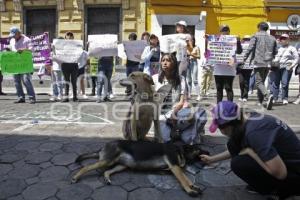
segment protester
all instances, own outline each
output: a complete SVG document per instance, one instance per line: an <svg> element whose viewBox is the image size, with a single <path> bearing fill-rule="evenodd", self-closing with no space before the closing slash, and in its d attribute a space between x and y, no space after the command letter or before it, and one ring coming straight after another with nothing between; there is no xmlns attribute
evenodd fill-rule
<svg viewBox="0 0 300 200"><path fill-rule="evenodd" d="M111 101L110 97L109 92L112 92L111 79L113 71L113 61L114 57L110 56L108 57L103 57L99 59L98 64L97 86L97 103L99 103L103 101L107 101L109 102ZM102 89L104 93L102 97ZM104 86L104 91L103 89Z"/></svg>
<svg viewBox="0 0 300 200"><path fill-rule="evenodd" d="M292 102L297 105L298 104L300 104L300 58L298 61L298 65L295 70L295 75L297 76L298 74L299 84L299 93L297 98L296 101ZM299 58L300 56L300 42L298 42L296 46L296 48L298 52Z"/></svg>
<svg viewBox="0 0 300 200"><path fill-rule="evenodd" d="M187 51L186 47L179 49L179 50L176 55L177 61L178 61L179 69L179 74L184 76L185 78L186 76L188 64ZM179 34L185 34L185 41L187 42L192 39L189 31L187 27L187 23L184 21L180 21L175 24L176 26L176 33Z"/></svg>
<svg viewBox="0 0 300 200"><path fill-rule="evenodd" d="M78 68L78 72L77 79L79 79L79 95L81 90L81 92L82 98L84 99L88 99L88 98L85 92L85 72L87 64L88 57L88 53L87 51L83 51L83 52L80 58L79 57Z"/></svg>
<svg viewBox="0 0 300 200"><path fill-rule="evenodd" d="M190 113L189 105L187 102L187 91L186 89L187 85L186 81L184 77L179 75L178 65L175 54L166 53L162 55L160 68L161 67L159 74L154 75L153 79L156 91L160 92L160 94L167 94L164 102L162 108L162 113L160 117L160 127L162 135L163 142L173 142L178 139L182 141L187 144L191 144L199 142L200 135L203 131L204 126L206 122L206 114L204 110L200 108L195 113L192 122L183 123L178 123L180 117L179 117L182 113L186 114L186 112ZM163 88L166 86L171 86L166 89Z"/></svg>
<svg viewBox="0 0 300 200"><path fill-rule="evenodd" d="M273 95L269 95L264 83L268 74L271 63L277 53L276 46L276 41L274 37L269 35L267 32L268 28L269 30L269 26L266 22L262 22L258 24L258 32L251 38L250 43L248 48L245 52L244 59L244 63L251 54L250 60L250 64L253 64L256 84L258 90L257 94L258 96L259 106L265 101L267 110L272 110L273 100Z"/></svg>
<svg viewBox="0 0 300 200"><path fill-rule="evenodd" d="M279 119L272 116L254 112L245 113L243 108L239 108L235 103L228 101L219 102L212 110L213 121L209 129L212 133L219 129L221 133L229 138L227 145L228 150L222 153L213 156L201 155L200 158L207 163L213 163L231 158L231 168L235 174L243 180L249 185L248 189L252 189L257 192L264 195L272 195L284 199L290 196L300 194L299 186L300 176L300 142L296 135L291 128Z"/></svg>
<svg viewBox="0 0 300 200"><path fill-rule="evenodd" d="M229 63L227 64L215 64L214 66L214 70L213 75L214 75L217 92L217 102L218 102L222 101L223 97L223 89L225 88L227 95L227 100L232 101L233 101L234 96L233 89L233 82L236 75L236 70L234 65L233 67L233 63ZM228 25L222 25L220 28L220 34L223 35L229 35L230 33L230 29ZM242 51L241 43L238 37L237 40L237 48L236 53L241 55Z"/></svg>
<svg viewBox="0 0 300 200"><path fill-rule="evenodd" d="M72 84L73 96L73 102L77 102L78 101L77 94L77 83L78 67L78 63L63 63L61 64L62 72L64 77L65 83L65 96L62 100L62 102L69 102L69 90L70 84ZM65 39L69 40L73 40L74 38L74 34L71 32L67 32L65 36Z"/></svg>
<svg viewBox="0 0 300 200"><path fill-rule="evenodd" d="M141 38L141 40L143 40L147 41L148 45L150 42L150 33L148 32L143 32ZM139 65L139 71L143 72L144 70L144 66L145 64L143 60L142 59Z"/></svg>
<svg viewBox="0 0 300 200"><path fill-rule="evenodd" d="M250 78L253 70L250 64L249 65L250 60L250 56L246 62L247 63L238 63L238 68L237 72L239 76L239 81L241 94L240 101L247 102L250 85ZM242 40L242 43L243 51L247 49L244 48L247 48L249 44L251 38L249 35L245 35Z"/></svg>
<svg viewBox="0 0 300 200"><path fill-rule="evenodd" d="M194 84L195 89L198 101L200 98L200 91L198 81L198 59L202 58L201 57L200 52L200 48L196 46L195 42L196 42L194 37L192 37L191 40L188 41L187 50L188 60L189 64L187 70L187 74L188 90L189 91L188 94L190 98L192 91L192 85Z"/></svg>
<svg viewBox="0 0 300 200"><path fill-rule="evenodd" d="M30 104L34 104L36 102L36 98L34 89L31 80L31 76L30 72L25 74L16 74L13 76L17 93L18 98L19 99L13 103L25 103L25 96L21 81L25 85L29 98L29 102ZM10 40L10 45L13 51L20 53L27 50L31 50L30 44L30 40L26 35L22 34L20 29L16 27L11 27L9 37L13 39Z"/></svg>
<svg viewBox="0 0 300 200"><path fill-rule="evenodd" d="M152 34L149 39L150 43L149 46L145 47L145 48L141 56L141 59L144 64L144 68L143 72L146 73L151 76L158 73L159 67L160 57L160 53L159 40L157 36L153 34Z"/></svg>
<svg viewBox="0 0 300 200"><path fill-rule="evenodd" d="M132 72L139 71L139 64L141 63L127 59L126 68L126 76L128 77ZM137 35L135 33L131 33L129 36L129 41L133 41L137 40ZM131 87L127 87L126 91L124 92L128 95L132 94L131 93Z"/></svg>
<svg viewBox="0 0 300 200"><path fill-rule="evenodd" d="M289 84L291 77L293 73L293 69L298 65L299 57L298 53L295 47L291 46L289 43L289 35L283 33L280 37L280 42L281 46L278 51L278 53L274 59L272 69L274 77L274 82L271 84L273 97L276 102L278 101L280 83L282 87L281 89L282 99L283 106L288 104L288 98Z"/></svg>
<svg viewBox="0 0 300 200"><path fill-rule="evenodd" d="M3 76L1 72L1 69L0 71L0 97L1 95L5 95L7 94L3 92L2 87Z"/></svg>

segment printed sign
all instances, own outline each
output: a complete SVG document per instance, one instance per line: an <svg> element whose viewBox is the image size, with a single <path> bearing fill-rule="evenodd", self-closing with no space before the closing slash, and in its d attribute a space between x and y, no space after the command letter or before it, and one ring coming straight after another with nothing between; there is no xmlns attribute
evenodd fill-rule
<svg viewBox="0 0 300 200"><path fill-rule="evenodd" d="M135 41L125 41L123 42L125 50L125 52L127 56L128 60L134 61L136 62L140 62L141 60L141 56L144 50L144 49L147 45L147 41L143 40L137 40Z"/></svg>
<svg viewBox="0 0 300 200"><path fill-rule="evenodd" d="M58 39L54 39L53 43L55 55L55 58L61 62L62 63L77 63L83 52L83 41L81 40L70 40Z"/></svg>
<svg viewBox="0 0 300 200"><path fill-rule="evenodd" d="M0 53L0 64L2 73L7 74L21 74L32 73L33 71L33 62L32 55L31 51L23 51L22 53L12 52L4 52Z"/></svg>
<svg viewBox="0 0 300 200"><path fill-rule="evenodd" d="M233 59L234 58L237 46L237 40L236 36L230 35L209 35L208 38L208 45L206 55L207 53L207 58L208 64L228 64L232 63Z"/></svg>
<svg viewBox="0 0 300 200"><path fill-rule="evenodd" d="M253 69L253 65L250 65L251 54L246 61L246 62L243 61L245 53L245 52L248 48L249 47L249 43L243 43L241 44L242 46L243 51L242 54L236 54L236 62L239 64L243 64L243 69Z"/></svg>
<svg viewBox="0 0 300 200"><path fill-rule="evenodd" d="M7 48L9 48L10 39L8 38L0 38L0 51L2 51L6 49Z"/></svg>
<svg viewBox="0 0 300 200"><path fill-rule="evenodd" d="M117 56L118 54L118 36L114 34L105 34L101 35L89 35L88 38L88 45L89 43L88 51L88 55L90 56L99 58L107 56Z"/></svg>
<svg viewBox="0 0 300 200"><path fill-rule="evenodd" d="M50 60L51 48L49 41L49 37L48 33L43 33L43 34L35 36L30 36L31 42L32 51L34 67L36 68L40 68L42 66L46 63L46 61Z"/></svg>

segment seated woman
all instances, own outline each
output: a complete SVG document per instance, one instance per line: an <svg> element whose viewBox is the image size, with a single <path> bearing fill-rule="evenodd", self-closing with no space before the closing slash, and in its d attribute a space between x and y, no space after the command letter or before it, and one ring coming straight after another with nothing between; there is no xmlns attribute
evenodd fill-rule
<svg viewBox="0 0 300 200"><path fill-rule="evenodd" d="M244 113L235 103L228 101L221 101L212 109L213 122L209 130L214 133L218 127L222 134L229 137L227 145L228 150L220 154L212 156L201 155L202 162L211 163L231 158L231 167L234 173L248 184L248 189L252 189L257 192L264 195L270 195L269 199L285 199L290 196L300 194L299 186L300 178L300 142L293 130L280 120L272 116L254 112Z"/></svg>
<svg viewBox="0 0 300 200"><path fill-rule="evenodd" d="M198 142L200 137L199 134L203 132L206 121L206 113L204 109L198 108L194 113L187 102L187 85L186 81L184 77L179 75L178 63L176 57L176 53L170 53L166 54L162 53L159 74L154 75L153 79L155 86L155 90L161 95L165 96L162 107L160 119L162 137L164 142L171 142L175 140L180 138L183 143L189 144L193 144ZM192 116L190 117L184 117L186 116Z"/></svg>

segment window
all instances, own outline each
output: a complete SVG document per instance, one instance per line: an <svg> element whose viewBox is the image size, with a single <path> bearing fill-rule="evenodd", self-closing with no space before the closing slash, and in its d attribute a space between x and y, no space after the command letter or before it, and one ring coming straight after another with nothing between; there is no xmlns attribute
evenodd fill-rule
<svg viewBox="0 0 300 200"><path fill-rule="evenodd" d="M162 35L175 34L176 30L174 29L176 29L175 25L162 25ZM195 35L195 26L189 26L187 27L191 34L191 35Z"/></svg>
<svg viewBox="0 0 300 200"><path fill-rule="evenodd" d="M50 43L56 36L56 25L57 20L56 9L29 9L25 11L25 33L28 35L38 35L48 31L49 35Z"/></svg>

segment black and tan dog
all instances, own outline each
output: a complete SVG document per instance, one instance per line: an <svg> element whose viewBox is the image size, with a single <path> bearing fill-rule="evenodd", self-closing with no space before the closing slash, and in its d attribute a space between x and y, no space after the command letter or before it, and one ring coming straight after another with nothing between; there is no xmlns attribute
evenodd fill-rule
<svg viewBox="0 0 300 200"><path fill-rule="evenodd" d="M141 72L132 72L128 78L120 80L120 85L127 87L132 87L133 92L132 96L130 109L127 115L127 119L123 121L123 126L122 130L125 139L130 140L144 140L150 129L153 121L154 123L154 135L156 140L162 142L159 121L159 103L157 102L156 93L153 87L154 84L151 76Z"/></svg>
<svg viewBox="0 0 300 200"><path fill-rule="evenodd" d="M110 176L114 173L122 171L128 168L136 170L170 170L175 176L187 193L192 196L196 196L202 193L202 191L190 181L181 168L185 166L188 163L194 162L195 160L199 160L199 155L204 154L208 154L208 152L204 151L197 145L189 145L179 146L172 144L166 144L148 141L138 141L118 140L107 143L101 151L94 153L81 155L76 159L76 163L86 159L99 159L99 161L95 163L84 167L73 177L72 182L73 183L77 182L82 175L92 170L99 169L107 169L104 173L104 178L107 184L111 184Z"/></svg>

